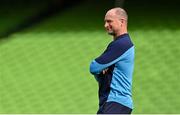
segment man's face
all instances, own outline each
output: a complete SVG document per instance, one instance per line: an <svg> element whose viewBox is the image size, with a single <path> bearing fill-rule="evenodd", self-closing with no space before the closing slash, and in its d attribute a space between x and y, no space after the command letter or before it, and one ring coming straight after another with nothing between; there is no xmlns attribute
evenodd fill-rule
<svg viewBox="0 0 180 115"><path fill-rule="evenodd" d="M121 26L120 27L121 22L120 21L117 17L117 16L110 12L108 12L105 16L104 22L105 20L105 25L104 26L106 30L108 33L108 34L113 35L114 35L119 31Z"/></svg>

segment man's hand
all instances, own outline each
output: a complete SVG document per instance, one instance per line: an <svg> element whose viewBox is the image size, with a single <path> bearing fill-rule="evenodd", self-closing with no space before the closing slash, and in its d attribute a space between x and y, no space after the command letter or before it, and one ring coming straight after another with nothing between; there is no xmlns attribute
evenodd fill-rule
<svg viewBox="0 0 180 115"><path fill-rule="evenodd" d="M104 69L102 72L104 76L108 71L108 68Z"/></svg>

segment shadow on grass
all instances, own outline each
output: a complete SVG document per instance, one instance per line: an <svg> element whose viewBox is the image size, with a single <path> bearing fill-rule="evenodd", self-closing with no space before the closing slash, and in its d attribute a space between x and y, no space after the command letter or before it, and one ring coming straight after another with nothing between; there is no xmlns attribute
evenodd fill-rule
<svg viewBox="0 0 180 115"><path fill-rule="evenodd" d="M73 0L67 2L62 5L63 4L53 4L49 6L47 10L44 11L33 17L26 20L17 26L5 32L4 34L0 35L1 40L2 39L7 39L9 35L19 32L48 32L46 33L55 32L67 32L90 31L94 31L103 30L104 22L104 16L107 10L113 7L114 3L114 2L110 1L96 0L86 0L85 2L81 2L81 4L75 7L69 7L73 5L78 2L73 2ZM180 24L179 19L180 21L180 17L178 14L178 6L176 2L177 1L170 3L165 2L161 3L160 2L155 4L154 5L155 1L152 1L149 3L144 2L140 0L139 2L135 2L129 1L125 2L124 7L127 11L129 16L129 30L137 30L141 29L143 30L154 29L159 30L168 28L173 30L175 29L179 29Z"/></svg>
<svg viewBox="0 0 180 115"><path fill-rule="evenodd" d="M48 4L47 8L46 8L42 11L39 12L39 13L29 17L26 19L25 19L16 26L13 27L4 32L1 32L0 37L0 39L6 39L12 34L17 33L15 32L20 32L27 28L29 28L35 26L39 23L55 15L60 12L62 12L68 8L71 7L76 4L80 2L82 0L75 0L77 1L70 0L66 1L60 0L58 1L50 2L50 4ZM13 12L14 11L10 12L13 13ZM18 15L17 13L16 15Z"/></svg>

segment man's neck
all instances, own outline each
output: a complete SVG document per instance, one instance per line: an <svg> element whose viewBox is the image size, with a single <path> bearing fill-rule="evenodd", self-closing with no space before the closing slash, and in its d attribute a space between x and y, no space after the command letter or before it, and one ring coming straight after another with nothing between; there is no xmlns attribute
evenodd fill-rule
<svg viewBox="0 0 180 115"><path fill-rule="evenodd" d="M117 39L118 37L124 34L127 34L127 31L125 31L118 34L116 34L113 36L113 40Z"/></svg>

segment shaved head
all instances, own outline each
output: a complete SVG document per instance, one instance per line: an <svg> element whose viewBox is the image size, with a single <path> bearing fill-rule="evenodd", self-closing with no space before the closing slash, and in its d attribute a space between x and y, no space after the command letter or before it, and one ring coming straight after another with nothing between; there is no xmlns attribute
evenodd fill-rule
<svg viewBox="0 0 180 115"><path fill-rule="evenodd" d="M119 7L111 9L107 12L106 16L107 15L113 15L120 19L123 19L127 21L128 19L128 18L127 14L125 10Z"/></svg>

